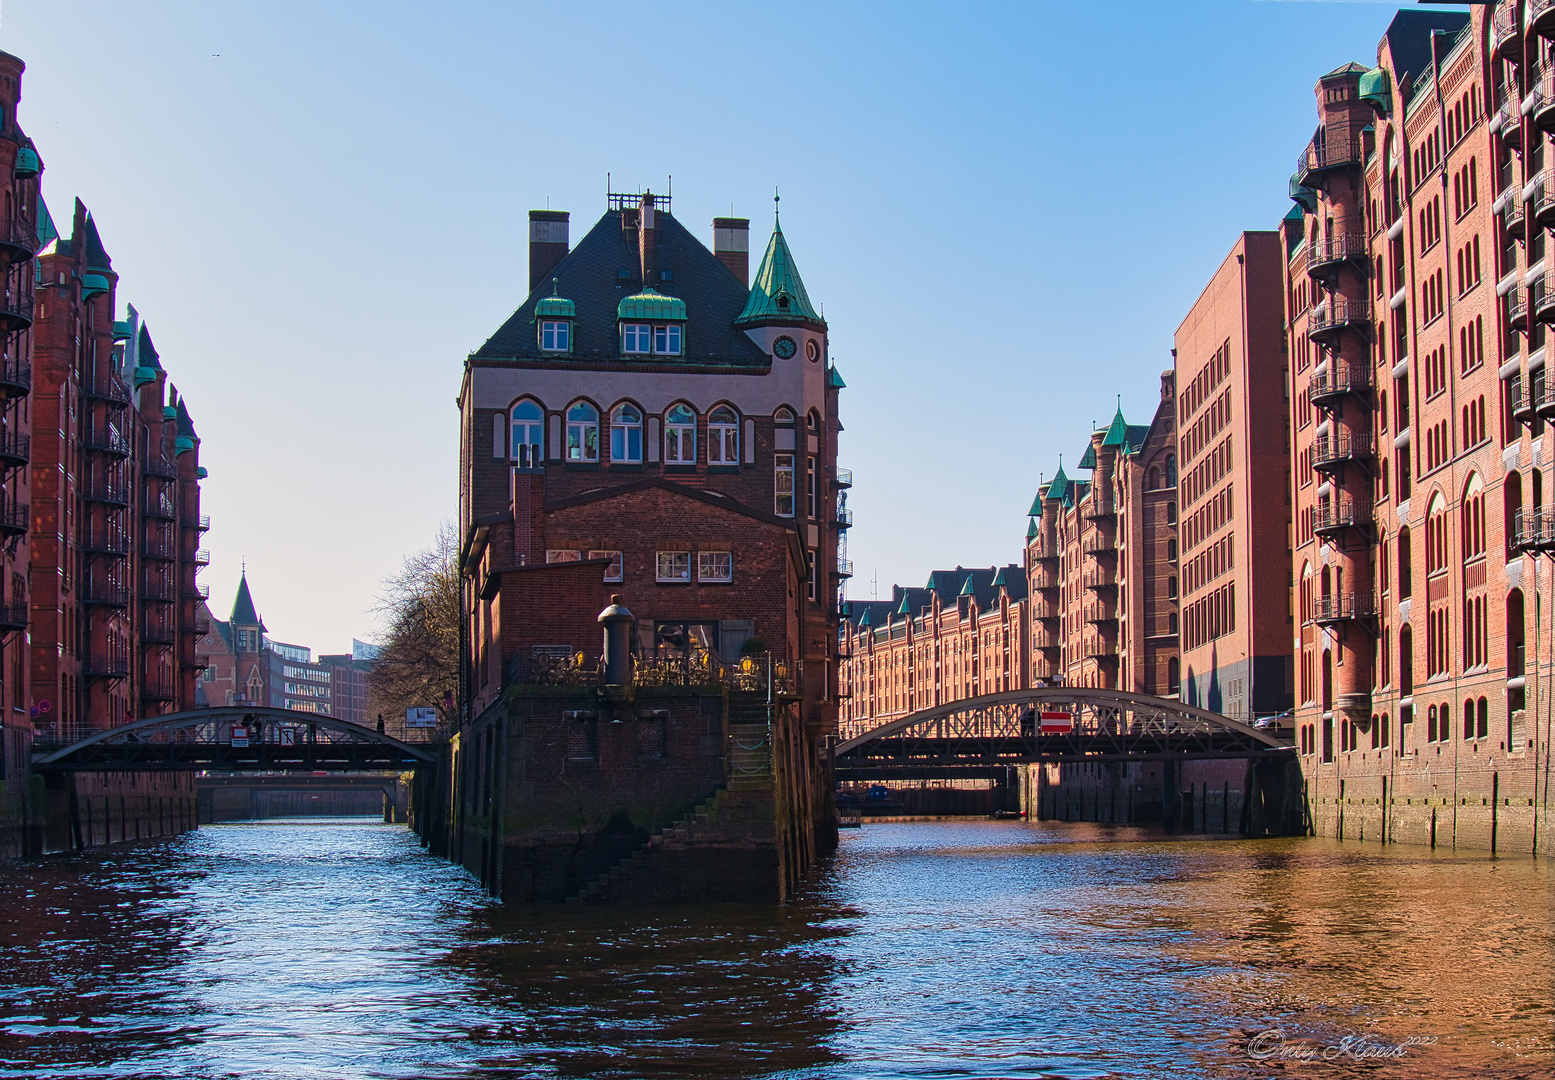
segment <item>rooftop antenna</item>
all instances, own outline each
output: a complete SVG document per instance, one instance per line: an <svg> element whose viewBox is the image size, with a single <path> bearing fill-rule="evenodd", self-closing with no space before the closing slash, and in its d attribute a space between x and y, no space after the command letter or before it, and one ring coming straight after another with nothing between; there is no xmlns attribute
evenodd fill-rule
<svg viewBox="0 0 1555 1080"><path fill-rule="evenodd" d="M877 570L872 573L872 600L878 600L878 573Z"/></svg>
<svg viewBox="0 0 1555 1080"><path fill-rule="evenodd" d="M668 178L667 191L667 195L666 197L672 201L673 187L673 179L672 174L667 174Z"/></svg>
<svg viewBox="0 0 1555 1080"><path fill-rule="evenodd" d="M774 211L775 225L777 224L779 212L780 195L776 186L774 187L774 202L775 206Z"/></svg>

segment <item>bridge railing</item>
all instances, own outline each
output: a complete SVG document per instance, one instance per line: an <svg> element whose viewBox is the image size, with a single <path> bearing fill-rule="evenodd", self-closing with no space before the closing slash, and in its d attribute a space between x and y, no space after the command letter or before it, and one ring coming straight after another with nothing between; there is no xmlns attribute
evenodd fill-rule
<svg viewBox="0 0 1555 1080"><path fill-rule="evenodd" d="M773 694L793 694L796 686L795 674L787 660L767 653L748 655L735 662L726 661L710 650L693 652L688 655L653 655L637 658L633 666L632 685L639 687L680 687L719 686L746 692L765 692L770 684ZM522 685L595 687L604 685L605 673L598 660L578 652L567 655L538 655L523 663L510 664L508 683Z"/></svg>

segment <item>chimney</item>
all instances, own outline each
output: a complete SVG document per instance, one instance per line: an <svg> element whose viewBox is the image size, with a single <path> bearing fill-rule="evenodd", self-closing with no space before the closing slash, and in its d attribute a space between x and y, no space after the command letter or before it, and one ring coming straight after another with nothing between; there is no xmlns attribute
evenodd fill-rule
<svg viewBox="0 0 1555 1080"><path fill-rule="evenodd" d="M611 603L598 617L597 621L603 628L603 656L606 685L619 686L630 684L632 679L631 629L635 620L633 614L623 606L623 597L619 594L612 594L610 598Z"/></svg>
<svg viewBox="0 0 1555 1080"><path fill-rule="evenodd" d="M642 283L647 286L657 281L656 242L656 197L650 192L644 193L641 197L638 219L638 228Z"/></svg>
<svg viewBox="0 0 1555 1080"><path fill-rule="evenodd" d="M546 279L552 270L568 253L569 235L569 212L533 209L529 214L530 231L529 254L529 287L532 294L538 284Z"/></svg>
<svg viewBox="0 0 1555 1080"><path fill-rule="evenodd" d="M744 218L718 217L713 220L715 255L744 285L748 286L749 220Z"/></svg>

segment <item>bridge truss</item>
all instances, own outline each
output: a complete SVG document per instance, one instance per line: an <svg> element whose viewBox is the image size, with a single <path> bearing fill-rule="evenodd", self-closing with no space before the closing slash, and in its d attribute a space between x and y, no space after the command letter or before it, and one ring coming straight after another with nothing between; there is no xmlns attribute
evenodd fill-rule
<svg viewBox="0 0 1555 1080"><path fill-rule="evenodd" d="M1100 688L1052 687L1001 692L960 700L898 718L836 745L833 752L837 780L999 777L1014 765L1040 763L1256 758L1292 754L1294 747L1273 733L1174 699ZM1045 725L1041 714L1053 714Z"/></svg>
<svg viewBox="0 0 1555 1080"><path fill-rule="evenodd" d="M239 706L198 709L143 719L92 734L68 745L35 744L32 764L35 771L197 771L210 770L300 772L404 771L432 765L438 760L439 746L410 744L369 728L328 716L277 708Z"/></svg>

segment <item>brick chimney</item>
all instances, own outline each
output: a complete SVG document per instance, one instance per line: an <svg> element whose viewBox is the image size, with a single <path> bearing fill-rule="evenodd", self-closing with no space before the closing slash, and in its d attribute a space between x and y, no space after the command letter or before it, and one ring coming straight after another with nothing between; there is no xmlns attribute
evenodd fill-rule
<svg viewBox="0 0 1555 1080"><path fill-rule="evenodd" d="M538 284L548 277L551 271L569 252L569 212L533 209L529 214L530 237L529 246L529 288L532 293Z"/></svg>
<svg viewBox="0 0 1555 1080"><path fill-rule="evenodd" d="M650 192L646 192L641 197L637 223L641 266L641 280L645 286L657 282L656 238L656 197Z"/></svg>
<svg viewBox="0 0 1555 1080"><path fill-rule="evenodd" d="M714 252L719 261L738 277L742 284L748 286L749 236L749 219L717 216L713 219L714 239Z"/></svg>

